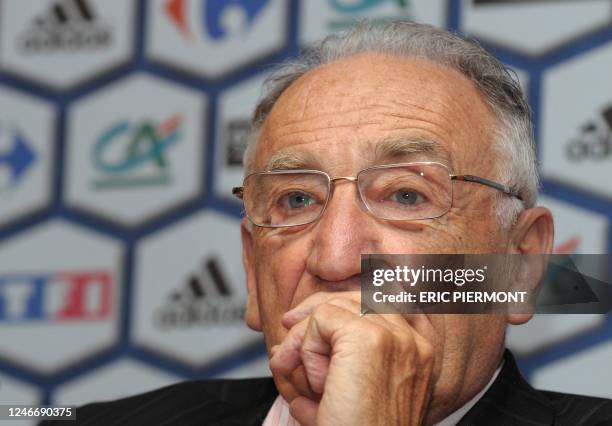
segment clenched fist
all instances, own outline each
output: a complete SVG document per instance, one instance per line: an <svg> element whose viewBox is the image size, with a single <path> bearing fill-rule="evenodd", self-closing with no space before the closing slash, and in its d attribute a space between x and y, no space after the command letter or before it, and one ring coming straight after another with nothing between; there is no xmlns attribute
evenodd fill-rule
<svg viewBox="0 0 612 426"><path fill-rule="evenodd" d="M291 415L303 425L421 425L424 419L431 390L431 376L434 360L432 345L415 331L402 316L393 314L382 315L371 313L360 315L360 293L351 291L338 293L315 293L284 315L282 324L290 330L282 343L272 348L271 369L275 375L283 376L301 390L301 395L289 401ZM304 388L305 381L308 389Z"/></svg>

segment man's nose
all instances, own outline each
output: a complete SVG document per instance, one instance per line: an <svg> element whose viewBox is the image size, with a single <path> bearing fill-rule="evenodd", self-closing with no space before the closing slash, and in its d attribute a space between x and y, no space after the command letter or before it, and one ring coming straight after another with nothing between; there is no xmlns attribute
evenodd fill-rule
<svg viewBox="0 0 612 426"><path fill-rule="evenodd" d="M348 180L336 180L335 184L327 206L321 217L312 229L312 248L307 260L307 269L311 274L324 281L337 282L347 280L353 280L356 285L361 268L360 254L365 253L374 253L381 237L376 231L377 223L375 218L368 214L366 209L359 199L358 189L356 184Z"/></svg>

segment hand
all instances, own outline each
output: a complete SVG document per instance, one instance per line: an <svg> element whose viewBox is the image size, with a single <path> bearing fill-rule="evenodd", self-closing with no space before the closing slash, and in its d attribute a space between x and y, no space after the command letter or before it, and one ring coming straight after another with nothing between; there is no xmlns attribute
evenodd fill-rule
<svg viewBox="0 0 612 426"><path fill-rule="evenodd" d="M360 316L360 292L315 293L283 316L283 325L290 330L282 343L272 349L273 355L270 361L271 371L290 380L295 380L297 370L302 368L312 392L307 392L289 402L291 415L303 425L421 425L425 416L431 390L431 375L434 359L432 345L416 332L402 316L394 314L381 315L373 313Z"/></svg>

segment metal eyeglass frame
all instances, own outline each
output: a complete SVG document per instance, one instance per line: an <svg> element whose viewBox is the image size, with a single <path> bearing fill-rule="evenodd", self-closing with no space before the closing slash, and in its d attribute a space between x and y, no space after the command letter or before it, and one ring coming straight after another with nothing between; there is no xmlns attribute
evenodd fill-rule
<svg viewBox="0 0 612 426"><path fill-rule="evenodd" d="M332 191L332 185L339 180L345 180L356 183L359 183L359 176L364 172L375 169L380 169L411 166L418 165L433 165L440 166L449 171L448 175L451 182L455 180L475 183L495 189L515 198L523 202L523 199L519 193L504 185L488 179L473 175L459 175L451 174L447 165L437 162L412 162L408 163L401 163L373 166L360 170L354 177L350 176L342 176L333 178L325 172L319 170L297 169L276 170L256 172L251 173L244 178L242 186L232 188L232 194L243 201L244 193L244 183L250 177L254 175L261 175L314 173L325 176L328 182L327 197L323 206L319 214L313 219L303 223L292 224L288 225L264 225L256 223L244 209L248 219L256 226L270 228L280 228L306 225L317 221L323 214L331 197ZM359 191L359 197L362 203L370 214L375 217L380 219L392 221L404 221L404 219L388 219L377 215L372 212L367 202L364 201L360 188ZM453 198L452 186L451 188L451 203L448 209L439 215L432 217L420 219L405 219L405 221L422 220L431 219L443 216L452 208Z"/></svg>

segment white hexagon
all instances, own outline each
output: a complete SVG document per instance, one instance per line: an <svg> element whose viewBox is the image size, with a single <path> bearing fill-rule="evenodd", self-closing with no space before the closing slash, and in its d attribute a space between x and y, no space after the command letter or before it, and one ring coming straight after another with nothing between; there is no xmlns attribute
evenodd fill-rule
<svg viewBox="0 0 612 426"><path fill-rule="evenodd" d="M441 27L445 27L447 10L447 1L443 0L309 0L301 2L300 25L300 42L307 44L318 40L332 33L345 30L351 27L358 21L362 19L367 19L373 22L382 23L388 21L403 19L426 23Z"/></svg>
<svg viewBox="0 0 612 426"><path fill-rule="evenodd" d="M51 202L53 175L52 163L55 155L54 142L56 112L51 104L34 97L16 91L0 85L0 155L0 227L8 222L45 207Z"/></svg>
<svg viewBox="0 0 612 426"><path fill-rule="evenodd" d="M537 388L575 394L588 395L605 398L612 399L612 389L610 385L612 378L612 371L609 367L612 356L612 343L608 342L586 350L581 351L573 355L547 365L536 370L532 378L532 384Z"/></svg>
<svg viewBox="0 0 612 426"><path fill-rule="evenodd" d="M205 77L217 77L245 64L282 48L285 42L288 4L285 0L154 0L149 3L147 33L147 54L150 58Z"/></svg>
<svg viewBox="0 0 612 426"><path fill-rule="evenodd" d="M51 220L1 242L0 248L0 341L14 343L0 347L0 357L20 365L46 373L53 373L87 356L108 348L117 339L121 282L122 247L116 242L91 230L59 220Z"/></svg>
<svg viewBox="0 0 612 426"><path fill-rule="evenodd" d="M246 301L245 277L242 265L239 221L216 213L206 212L194 215L171 227L150 236L140 242L137 248L135 275L134 339L137 344L179 359L196 367L218 359L229 352L262 340L262 335L248 329L243 320Z"/></svg>
<svg viewBox="0 0 612 426"><path fill-rule="evenodd" d="M589 254L606 253L608 229L607 217L546 197L540 197L540 204L550 209L553 215L555 223L555 241L554 252L561 254ZM507 343L510 348L519 353L527 353L532 352L598 326L605 322L605 315L593 314L540 314L534 316L530 322L524 325L509 327Z"/></svg>
<svg viewBox="0 0 612 426"><path fill-rule="evenodd" d="M540 54L610 23L612 19L612 3L608 0L569 0L563 1L535 0L462 0L461 27L462 31L491 42L532 55Z"/></svg>
<svg viewBox="0 0 612 426"><path fill-rule="evenodd" d="M555 235L554 252L564 254L568 253L595 254L607 253L607 248L608 222L606 216L545 196L539 196L539 204L550 209L553 215L555 226Z"/></svg>
<svg viewBox="0 0 612 426"><path fill-rule="evenodd" d="M39 405L42 400L42 393L34 386L20 381L0 372L0 400L3 405L13 404L16 405ZM34 420L29 421L21 420L14 423L17 426L33 426L39 422ZM4 424L8 424L6 420L4 421L0 420Z"/></svg>
<svg viewBox="0 0 612 426"><path fill-rule="evenodd" d="M122 398L149 391L181 381L183 378L131 359L125 358L103 366L78 377L57 387L52 396L52 403L59 406L66 405L81 405L92 402L105 401Z"/></svg>
<svg viewBox="0 0 612 426"><path fill-rule="evenodd" d="M218 117L216 125L215 162L215 191L220 197L232 199L238 201L231 193L232 187L241 185L243 178L242 156L246 147L251 117L256 104L262 92L262 86L266 75L262 75L247 80L223 92L219 99L218 108Z"/></svg>
<svg viewBox="0 0 612 426"><path fill-rule="evenodd" d="M71 206L99 214L126 225L134 226L192 199L202 192L203 182L205 99L198 93L162 79L144 74L138 73L93 94L75 103L69 110L66 191L67 203Z"/></svg>
<svg viewBox="0 0 612 426"><path fill-rule="evenodd" d="M543 76L541 139L542 168L544 176L603 195L612 200L612 114L612 95L608 89L609 83L606 70L612 69L612 42L547 70Z"/></svg>
<svg viewBox="0 0 612 426"><path fill-rule="evenodd" d="M102 73L127 61L132 56L136 2L132 0L41 0L33 2L18 0L4 0L1 6L0 21L0 66L5 70L59 89L66 89Z"/></svg>

